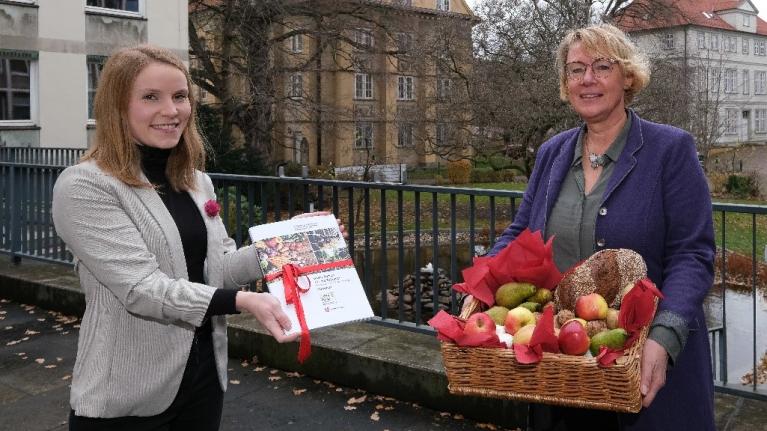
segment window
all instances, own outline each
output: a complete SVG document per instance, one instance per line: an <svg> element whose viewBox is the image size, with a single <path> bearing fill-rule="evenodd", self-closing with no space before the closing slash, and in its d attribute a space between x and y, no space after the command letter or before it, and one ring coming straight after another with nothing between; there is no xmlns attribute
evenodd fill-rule
<svg viewBox="0 0 767 431"><path fill-rule="evenodd" d="M414 100L414 77L408 76L398 76L398 100Z"/></svg>
<svg viewBox="0 0 767 431"><path fill-rule="evenodd" d="M672 33L667 33L663 35L662 44L663 49L669 50L674 48L674 34Z"/></svg>
<svg viewBox="0 0 767 431"><path fill-rule="evenodd" d="M750 82L749 71L747 70L743 70L742 73L742 91L745 95L749 94L750 90Z"/></svg>
<svg viewBox="0 0 767 431"><path fill-rule="evenodd" d="M754 43L754 55L763 56L767 54L766 48L764 40L755 40Z"/></svg>
<svg viewBox="0 0 767 431"><path fill-rule="evenodd" d="M34 122L36 95L36 66L37 53L0 51L0 124L30 124Z"/></svg>
<svg viewBox="0 0 767 431"><path fill-rule="evenodd" d="M397 145L400 147L413 147L413 123L402 123L398 125L398 138Z"/></svg>
<svg viewBox="0 0 767 431"><path fill-rule="evenodd" d="M298 73L297 74L293 74L290 78L289 97L294 99L298 99L303 97L303 78L302 74Z"/></svg>
<svg viewBox="0 0 767 431"><path fill-rule="evenodd" d="M309 162L306 157L308 153L307 142L301 131L297 131L293 133L292 137L293 153L293 158L295 162L300 164Z"/></svg>
<svg viewBox="0 0 767 431"><path fill-rule="evenodd" d="M358 48L367 48L372 47L373 43L373 39L372 32L368 29L359 28L354 31L354 36L353 40Z"/></svg>
<svg viewBox="0 0 767 431"><path fill-rule="evenodd" d="M763 94L767 94L767 71L755 71L754 78L754 94L760 95Z"/></svg>
<svg viewBox="0 0 767 431"><path fill-rule="evenodd" d="M450 9L450 0L437 0L436 2L436 6L438 10L445 11L449 11Z"/></svg>
<svg viewBox="0 0 767 431"><path fill-rule="evenodd" d="M738 132L738 119L740 112L738 109L726 109L725 116L724 133L730 135L736 135Z"/></svg>
<svg viewBox="0 0 767 431"><path fill-rule="evenodd" d="M373 94L372 79L370 74L362 73L356 73L355 76L355 98L360 99L373 99Z"/></svg>
<svg viewBox="0 0 767 431"><path fill-rule="evenodd" d="M360 149L368 149L373 147L373 126L371 122L357 122L355 125L355 148Z"/></svg>
<svg viewBox="0 0 767 431"><path fill-rule="evenodd" d="M713 50L718 51L719 49L719 35L715 34L711 34L710 39L710 49Z"/></svg>
<svg viewBox="0 0 767 431"><path fill-rule="evenodd" d="M143 0L87 0L86 7L91 10L122 13L129 15L140 15L143 11Z"/></svg>
<svg viewBox="0 0 767 431"><path fill-rule="evenodd" d="M743 26L746 27L750 27L751 25L751 19L750 15L745 15L744 13L743 18Z"/></svg>
<svg viewBox="0 0 767 431"><path fill-rule="evenodd" d="M717 67L713 67L709 69L710 75L708 89L713 93L717 93L720 91L720 87L722 78L721 73L721 69Z"/></svg>
<svg viewBox="0 0 767 431"><path fill-rule="evenodd" d="M413 35L410 33L401 32L396 34L395 38L397 47L397 49L401 54L405 54L412 51L413 43Z"/></svg>
<svg viewBox="0 0 767 431"><path fill-rule="evenodd" d="M737 51L737 37L733 36L725 36L724 39L724 47L723 47L726 52L731 52L736 53Z"/></svg>
<svg viewBox="0 0 767 431"><path fill-rule="evenodd" d="M448 125L445 123L438 123L436 126L436 139L435 139L437 147L442 147L447 146L448 142Z"/></svg>
<svg viewBox="0 0 767 431"><path fill-rule="evenodd" d="M697 31L697 40L698 40L697 44L699 49L705 49L706 47L706 36L704 32L699 31L698 33Z"/></svg>
<svg viewBox="0 0 767 431"><path fill-rule="evenodd" d="M100 75L107 57L97 56L91 56L89 55L86 60L87 74L88 74L87 81L87 99L88 119L90 120L94 119L93 110L93 104L99 80Z"/></svg>
<svg viewBox="0 0 767 431"><path fill-rule="evenodd" d="M742 41L742 54L749 54L749 39L747 38L743 38Z"/></svg>
<svg viewBox="0 0 767 431"><path fill-rule="evenodd" d="M726 69L724 72L724 93L735 93L736 91L737 69Z"/></svg>
<svg viewBox="0 0 767 431"><path fill-rule="evenodd" d="M767 109L754 109L754 127L756 133L767 133Z"/></svg>
<svg viewBox="0 0 767 431"><path fill-rule="evenodd" d="M450 97L451 80L448 78L440 78L437 83L437 96L440 100L444 100Z"/></svg>
<svg viewBox="0 0 767 431"><path fill-rule="evenodd" d="M295 53L301 53L303 50L303 35L301 34L296 34L290 37L291 52Z"/></svg>

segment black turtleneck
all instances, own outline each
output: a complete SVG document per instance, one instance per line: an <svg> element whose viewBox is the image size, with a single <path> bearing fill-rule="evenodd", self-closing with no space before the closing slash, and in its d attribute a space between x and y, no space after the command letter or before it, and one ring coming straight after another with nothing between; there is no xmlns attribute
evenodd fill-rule
<svg viewBox="0 0 767 431"><path fill-rule="evenodd" d="M203 274L205 261L207 253L207 230L201 212L187 191L176 192L171 187L166 175L166 165L172 149L161 149L139 145L143 171L150 182L155 185L158 193L177 226L183 246L189 280L198 283L205 283ZM237 290L217 289L213 296L206 313L205 327L209 326L207 317L213 315L232 314L236 313L235 300Z"/></svg>

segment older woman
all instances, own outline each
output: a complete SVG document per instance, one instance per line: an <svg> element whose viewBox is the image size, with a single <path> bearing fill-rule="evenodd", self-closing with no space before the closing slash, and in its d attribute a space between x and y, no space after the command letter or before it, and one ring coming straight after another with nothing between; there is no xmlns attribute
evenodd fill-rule
<svg viewBox="0 0 767 431"><path fill-rule="evenodd" d="M626 106L650 80L646 61L626 35L613 26L603 24L570 31L561 42L557 57L561 99L568 101L584 122L583 126L557 134L541 147L523 201L511 226L505 231L491 252L496 253L525 228L543 231L546 238L554 237L554 258L559 269L564 270L599 250L607 248L630 248L641 254L646 262L649 276L664 293L643 350L641 372L642 411L634 415L620 415L597 411L557 408L551 416L534 414L542 408L533 406L535 429L612 429L651 430L713 430L713 385L707 332L702 302L713 281L714 244L711 201L705 178L697 159L694 141L690 134L680 129L643 120Z"/></svg>

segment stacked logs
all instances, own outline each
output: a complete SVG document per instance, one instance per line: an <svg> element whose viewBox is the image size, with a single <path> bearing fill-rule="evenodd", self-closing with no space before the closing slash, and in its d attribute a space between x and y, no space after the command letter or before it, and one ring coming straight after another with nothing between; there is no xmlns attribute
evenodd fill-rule
<svg viewBox="0 0 767 431"><path fill-rule="evenodd" d="M418 274L420 285L419 287L420 291L421 311L430 314L434 314L434 291L433 287L434 273L430 263L427 267L421 269ZM403 288L402 299L402 303L403 311L407 313L413 313L416 306L416 274L406 274L402 281ZM450 298L452 283L445 270L438 268L436 272L437 274L438 302L439 309L449 309L450 305ZM387 303L389 309L396 310L399 306L400 298L399 283L395 283L392 287L387 290ZM381 301L380 292L377 296L377 300Z"/></svg>

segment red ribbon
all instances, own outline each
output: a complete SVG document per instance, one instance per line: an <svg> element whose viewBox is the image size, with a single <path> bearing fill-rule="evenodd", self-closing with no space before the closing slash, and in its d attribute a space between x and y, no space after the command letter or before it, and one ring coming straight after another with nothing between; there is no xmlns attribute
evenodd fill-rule
<svg viewBox="0 0 767 431"><path fill-rule="evenodd" d="M306 322L303 308L300 297L300 293L306 293L310 288L303 289L298 286L297 279L302 275L323 271L329 269L354 266L352 259L346 259L337 261L301 267L293 264L287 264L282 266L282 271L273 273L266 276L266 281L269 282L282 277L286 304L294 304L301 331L298 355L298 359L299 363L303 363L311 355L311 345L309 331Z"/></svg>

